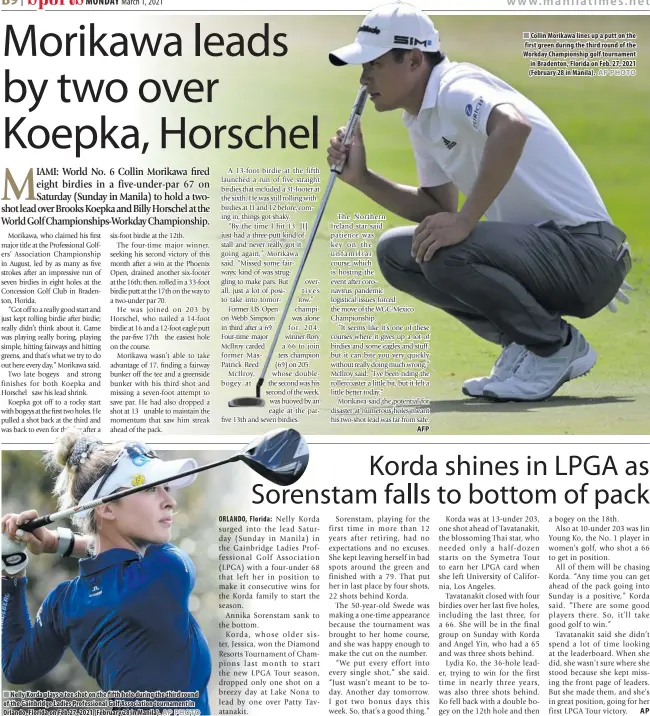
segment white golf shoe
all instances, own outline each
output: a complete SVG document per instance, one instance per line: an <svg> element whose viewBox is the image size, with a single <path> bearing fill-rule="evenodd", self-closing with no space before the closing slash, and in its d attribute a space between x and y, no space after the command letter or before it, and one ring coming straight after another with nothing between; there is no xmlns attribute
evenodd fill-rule
<svg viewBox="0 0 650 716"><path fill-rule="evenodd" d="M543 357L528 351L521 357L510 377L502 381L494 381L484 388L484 397L505 401L541 401L553 395L565 382L587 374L597 361L597 354L579 331L571 326L571 342L551 356Z"/></svg>
<svg viewBox="0 0 650 716"><path fill-rule="evenodd" d="M490 383L496 381L503 381L510 377L516 366L519 359L526 350L524 346L515 343L511 343L505 346L493 367L489 376L474 378L468 380L463 383L462 392L469 397L482 397L486 386Z"/></svg>

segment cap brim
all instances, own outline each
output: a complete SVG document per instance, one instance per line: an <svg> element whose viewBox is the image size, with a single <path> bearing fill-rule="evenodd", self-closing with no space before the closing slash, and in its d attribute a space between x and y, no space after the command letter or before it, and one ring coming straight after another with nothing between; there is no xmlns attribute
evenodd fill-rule
<svg viewBox="0 0 650 716"><path fill-rule="evenodd" d="M132 460L121 458L115 469L109 473L106 480L102 477L91 485L78 504L82 504L108 495L122 489L129 489L168 479L170 488L177 489L185 487L193 483L196 478L196 472L176 480L170 479L179 474L197 469L198 465L194 459L190 458L168 461L157 458L147 458L139 464L135 464ZM103 481L100 495L96 495L97 483Z"/></svg>
<svg viewBox="0 0 650 716"><path fill-rule="evenodd" d="M336 66L341 66L349 64L357 65L372 61L389 52L391 48L375 46L363 45L357 42L355 42L329 53L329 59L332 64Z"/></svg>
<svg viewBox="0 0 650 716"><path fill-rule="evenodd" d="M169 476L186 472L197 468L199 464L193 459L190 458L171 461L159 461L163 464L157 466L155 477L153 475L154 480L159 480ZM186 487L193 483L197 477L196 473L168 482L171 489L178 489Z"/></svg>

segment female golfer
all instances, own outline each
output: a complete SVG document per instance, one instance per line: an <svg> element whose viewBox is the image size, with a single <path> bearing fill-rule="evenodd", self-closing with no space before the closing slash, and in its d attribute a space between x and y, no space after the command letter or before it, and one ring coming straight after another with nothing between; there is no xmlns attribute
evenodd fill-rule
<svg viewBox="0 0 650 716"><path fill-rule="evenodd" d="M212 668L208 643L188 607L188 599L195 583L195 568L189 557L169 542L176 503L169 489L188 486L196 476L191 475L94 508L73 518L84 534L75 536L70 530L38 528L32 533L21 530L19 525L38 516L35 510L5 515L0 522L4 538L18 539L32 554L51 553L81 557L78 577L62 583L47 595L32 626L27 611L25 562L12 569L3 555L3 581L2 666L5 677L12 683L28 683L43 676L58 663L67 645L103 691L138 692L159 692L150 696L125 693L126 702L114 706L127 710L138 701L136 711L161 708L196 709L195 713L210 714L207 686ZM60 436L48 458L61 469L54 490L62 510L121 490L150 483L197 467L195 460L162 461L143 443L108 445L72 429Z"/></svg>

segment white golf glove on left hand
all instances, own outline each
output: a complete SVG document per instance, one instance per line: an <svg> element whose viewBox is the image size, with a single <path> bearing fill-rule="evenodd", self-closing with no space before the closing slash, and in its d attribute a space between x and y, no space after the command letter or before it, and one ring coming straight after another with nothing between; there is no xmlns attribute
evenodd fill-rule
<svg viewBox="0 0 650 716"><path fill-rule="evenodd" d="M625 290L634 290L632 286L626 281L623 282L616 295L615 298L610 301L607 307L610 312L615 313L618 311L618 306L615 301L617 300L621 303L626 304L630 304L630 299L625 292Z"/></svg>
<svg viewBox="0 0 650 716"><path fill-rule="evenodd" d="M2 569L6 574L11 575L17 574L25 569L28 561L27 546L23 543L9 538L6 533L2 533Z"/></svg>

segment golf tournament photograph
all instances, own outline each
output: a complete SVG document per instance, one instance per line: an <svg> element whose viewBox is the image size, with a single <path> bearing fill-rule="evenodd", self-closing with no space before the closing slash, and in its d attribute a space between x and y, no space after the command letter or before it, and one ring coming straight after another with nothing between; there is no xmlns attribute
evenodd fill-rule
<svg viewBox="0 0 650 716"><path fill-rule="evenodd" d="M291 428L268 431L234 453L204 449L196 451L155 451L141 441L107 444L74 428L61 434L49 452L5 450L2 454L2 665L4 697L11 700L13 685L26 685L34 692L96 692L93 697L69 699L69 714L80 714L87 708L119 713L142 713L147 709L206 714L219 713L219 688L211 680L213 660L222 678L229 671L216 645L230 634L222 626L228 610L223 589L225 559L232 559L232 547L224 543L225 523L246 521L250 489L259 491L267 485L286 489L301 478L309 464L309 448L303 436ZM62 712L61 702L53 700L40 704L54 713ZM117 693L112 699L102 692Z"/></svg>
<svg viewBox="0 0 650 716"><path fill-rule="evenodd" d="M322 17L313 33L314 18L287 18L283 26L293 40L289 58L269 58L270 80L256 88L254 102L286 124L317 112L320 134L340 143L327 157L331 167L343 159L345 119L358 103L358 86L369 87L359 124L370 179L342 174L328 195L322 148L300 152L304 162L321 168L320 204L305 219L322 210L323 216L298 280L298 300L331 274L330 290L313 291L320 315L321 356L308 364L330 379L330 395L320 390L320 411L311 410L297 419L319 432L411 434L426 430L433 434L647 434L650 424L648 253L650 245L643 209L650 182L647 170L648 70L649 18L608 16L460 17L432 15L443 56L442 75L467 83L467 93L448 91L449 114L444 130L403 119L404 82L416 82L405 66L380 67L381 60L359 65L362 55L332 62L332 50L349 45L358 29L356 18ZM493 225L479 235L477 247L465 240L419 262L409 254L415 238L431 242L433 234L414 230L429 211L390 191L382 180L407 187L430 186L429 204L454 210L453 176L469 194L479 172L486 142L488 104L511 101L522 110L512 117L504 110L504 122L524 123L520 145L497 147L472 206L471 226L495 198L490 170L500 188L516 163L521 185L510 183L488 215ZM635 36L635 70L601 75L576 61L576 73L530 69L553 61L528 59L543 52L527 50L525 37L538 28L549 37L584 35L583 47L599 44L594 38ZM255 404L254 378L248 391L226 389L232 410L224 416L227 431L234 416L264 414ZM360 300L351 300L349 288L365 270L373 286ZM555 55L589 56L589 50L566 49L573 42L554 39ZM379 34L363 30L356 36L373 50ZM411 425L388 415L403 406L411 411ZM425 132L438 133L436 149L426 152ZM501 384L483 392L484 382L495 375ZM445 236L454 241L467 233L467 226ZM287 166L286 152L277 152L277 166ZM455 71L445 69L446 62L468 64ZM334 268L338 265L373 267L354 271ZM466 196L461 189L457 200L461 215ZM481 98L482 80L494 96ZM378 351L374 364L365 345ZM439 167L445 151L452 163ZM544 221L554 221L559 228L543 228ZM470 145L462 156L462 134ZM518 230L508 223L534 225ZM501 163L502 150L513 154ZM378 90L386 82L385 98Z"/></svg>

